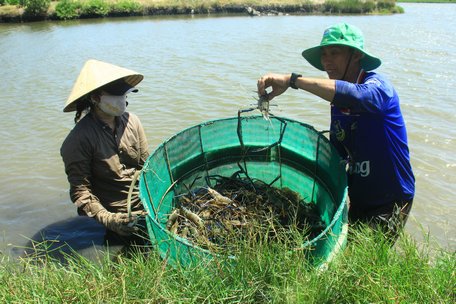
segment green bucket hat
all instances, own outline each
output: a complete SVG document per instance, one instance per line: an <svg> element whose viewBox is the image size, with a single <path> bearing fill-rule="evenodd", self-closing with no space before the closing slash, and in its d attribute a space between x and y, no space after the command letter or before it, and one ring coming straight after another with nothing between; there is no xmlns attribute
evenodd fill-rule
<svg viewBox="0 0 456 304"><path fill-rule="evenodd" d="M321 50L323 46L338 45L347 46L358 50L364 54L364 56L361 60L361 66L364 70L369 71L378 68L381 64L381 60L378 58L368 53L364 48L364 38L361 30L354 26L344 23L340 23L330 27L325 30L319 46L307 49L302 52L302 56L313 66L318 69L324 71L324 69L321 63Z"/></svg>

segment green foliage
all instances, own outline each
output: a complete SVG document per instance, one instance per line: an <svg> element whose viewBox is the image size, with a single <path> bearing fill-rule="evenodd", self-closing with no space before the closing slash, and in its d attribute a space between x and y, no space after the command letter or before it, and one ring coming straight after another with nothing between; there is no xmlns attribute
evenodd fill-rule
<svg viewBox="0 0 456 304"><path fill-rule="evenodd" d="M381 0L383 1L378 1L377 6L379 10L385 9L389 10L395 7L396 5L396 1L394 0Z"/></svg>
<svg viewBox="0 0 456 304"><path fill-rule="evenodd" d="M404 9L400 6L398 6L396 5L394 9L393 9L391 13L400 13L400 14L404 13Z"/></svg>
<svg viewBox="0 0 456 304"><path fill-rule="evenodd" d="M364 2L364 7L366 12L371 12L375 11L376 7L376 2L373 0L368 0Z"/></svg>
<svg viewBox="0 0 456 304"><path fill-rule="evenodd" d="M51 0L21 0L22 4L25 8L24 13L25 14L29 16L37 17L42 16L46 16L47 14L48 9L50 5Z"/></svg>
<svg viewBox="0 0 456 304"><path fill-rule="evenodd" d="M354 14L372 12L375 8L375 4L373 1L351 0L329 0L324 3L325 11L342 14L345 13Z"/></svg>
<svg viewBox="0 0 456 304"><path fill-rule="evenodd" d="M347 0L342 1L336 0L326 0L324 4L325 11L332 13L342 13L343 11L347 11L345 9L346 4L345 3ZM352 5L353 4L349 5L352 6ZM343 1L344 3L342 3Z"/></svg>
<svg viewBox="0 0 456 304"><path fill-rule="evenodd" d="M90 0L82 4L81 11L81 15L88 16L107 16L110 11L110 5L107 1L101 0Z"/></svg>
<svg viewBox="0 0 456 304"><path fill-rule="evenodd" d="M0 5L19 5L20 3L20 1L18 0L0 0Z"/></svg>
<svg viewBox="0 0 456 304"><path fill-rule="evenodd" d="M119 2L113 3L103 0L93 0L83 3L79 0L61 0L55 8L57 17L64 20L77 18L83 16L87 16L91 17L95 16L99 16L131 14L140 14L143 10L143 6L139 3L132 0L120 0Z"/></svg>
<svg viewBox="0 0 456 304"><path fill-rule="evenodd" d="M0 0L0 5L19 5L19 0Z"/></svg>
<svg viewBox="0 0 456 304"><path fill-rule="evenodd" d="M68 20L69 19L74 19L80 16L80 12L82 5L79 1L75 0L61 0L57 4L55 9L57 17L60 19Z"/></svg>
<svg viewBox="0 0 456 304"><path fill-rule="evenodd" d="M234 9L232 12L240 13L236 9L240 5L238 0L218 1L203 1L197 0L185 1L181 0L161 1L119 0L57 0L56 9L48 11L51 0L0 0L0 5L17 6L13 9L0 11L0 20L2 15L15 15L19 17L22 13L21 7L25 8L25 12L20 18L21 22L45 17L49 14L60 19L68 19L92 17L118 16L148 14L188 14L192 8L198 13L215 10L216 11L221 8ZM250 5L260 5L264 7L277 8L280 12L281 8L288 12L294 12L294 8L298 8L300 13L346 14L385 14L404 13L403 8L397 6L395 0L327 0L323 3L315 0L305 0L299 1L293 0L285 1L279 5L273 2L255 0L244 2ZM415 2L455 2L456 0L401 0Z"/></svg>
<svg viewBox="0 0 456 304"><path fill-rule="evenodd" d="M114 13L124 13L131 14L138 13L142 12L143 8L143 6L139 3L138 3L133 0L120 0L120 1L115 4L114 3L113 9L112 7Z"/></svg>
<svg viewBox="0 0 456 304"><path fill-rule="evenodd" d="M382 0L377 3L377 11L382 14L399 13L403 13L404 11L402 7L397 6L395 0Z"/></svg>
<svg viewBox="0 0 456 304"><path fill-rule="evenodd" d="M382 13L399 13L403 12L403 9L396 6L395 0L382 0L378 1L372 0L327 0L324 4L324 10L325 12L341 14L359 14L379 12Z"/></svg>

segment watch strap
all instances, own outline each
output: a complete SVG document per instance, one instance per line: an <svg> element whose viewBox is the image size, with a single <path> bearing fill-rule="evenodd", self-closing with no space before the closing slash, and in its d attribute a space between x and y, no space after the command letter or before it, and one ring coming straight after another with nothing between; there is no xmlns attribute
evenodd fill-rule
<svg viewBox="0 0 456 304"><path fill-rule="evenodd" d="M298 88L296 85L296 81L299 77L303 77L302 76L301 74L292 73L290 79L290 84L289 84L291 88L295 89L299 89Z"/></svg>

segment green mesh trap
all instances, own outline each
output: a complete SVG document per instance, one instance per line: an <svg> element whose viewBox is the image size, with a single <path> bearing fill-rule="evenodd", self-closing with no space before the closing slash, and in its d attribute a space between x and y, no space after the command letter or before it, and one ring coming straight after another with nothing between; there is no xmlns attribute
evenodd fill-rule
<svg viewBox="0 0 456 304"><path fill-rule="evenodd" d="M345 245L347 232L347 206L346 202L347 186L345 168L337 152L326 137L309 125L294 120L273 116L269 121L260 116L238 117L210 121L185 129L161 144L150 156L144 166L139 179L139 189L140 197L148 213L147 222L149 236L162 258L166 258L171 264L187 265L200 262L204 259L214 257L211 252L193 245L187 240L171 233L166 228L168 217L174 207L175 197L194 188L211 186L209 176L218 175L228 177L241 170L251 178L257 179L278 188L287 187L296 192L308 202L316 204L326 228L316 237L302 244L302 249L311 248L312 262L316 265L322 265L330 260Z"/></svg>

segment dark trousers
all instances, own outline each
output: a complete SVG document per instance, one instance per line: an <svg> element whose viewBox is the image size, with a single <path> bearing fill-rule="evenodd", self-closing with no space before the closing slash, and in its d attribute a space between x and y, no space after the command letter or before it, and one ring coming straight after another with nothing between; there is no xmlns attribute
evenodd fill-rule
<svg viewBox="0 0 456 304"><path fill-rule="evenodd" d="M366 224L374 229L380 229L389 239L394 244L397 239L407 220L412 206L413 200L408 201L395 201L389 204L375 208L367 209L357 208L357 206L350 206L348 217L351 224L363 223Z"/></svg>

